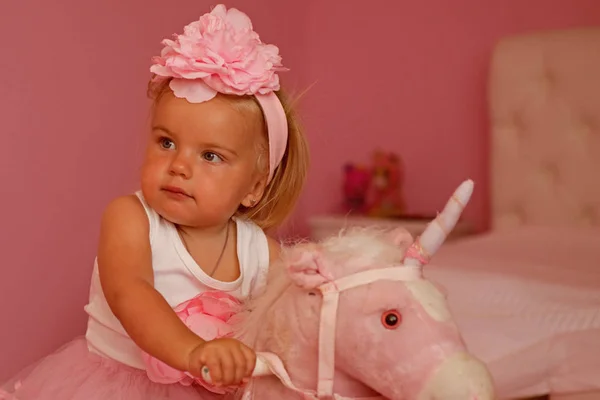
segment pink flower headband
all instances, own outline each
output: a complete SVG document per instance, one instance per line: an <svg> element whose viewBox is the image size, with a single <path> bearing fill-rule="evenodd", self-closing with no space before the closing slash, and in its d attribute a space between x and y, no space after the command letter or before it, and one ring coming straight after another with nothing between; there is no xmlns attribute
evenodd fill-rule
<svg viewBox="0 0 600 400"><path fill-rule="evenodd" d="M254 95L261 107L267 126L269 142L269 172L268 183L272 178L275 170L281 161L285 152L288 136L287 118L283 106L274 92L279 90L279 78L276 72L288 70L282 66L278 48L261 42L259 36L253 29L251 21L247 15L234 8L228 10L221 4L184 28L184 33L176 36L176 40L163 39L164 47L160 56L154 58L150 71L158 77L173 78L169 85L175 96L186 99L192 103L200 103L214 98L218 93L240 95Z"/></svg>

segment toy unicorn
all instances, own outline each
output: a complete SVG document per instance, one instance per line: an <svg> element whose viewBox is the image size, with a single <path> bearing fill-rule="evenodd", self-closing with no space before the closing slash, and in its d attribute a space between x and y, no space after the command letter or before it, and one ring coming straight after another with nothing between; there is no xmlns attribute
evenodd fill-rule
<svg viewBox="0 0 600 400"><path fill-rule="evenodd" d="M299 244L286 250L282 266L273 268L268 287L250 306L250 312L236 335L256 350L258 358L254 377L238 396L246 400L317 399L470 400L489 400L494 398L492 380L484 365L468 353L449 311L445 298L435 286L423 276L423 267L438 249L455 225L473 190L473 183L467 180L456 191L442 212L414 243L407 231L400 229L389 232L350 230L320 243ZM205 371L205 379L210 381L209 371Z"/></svg>

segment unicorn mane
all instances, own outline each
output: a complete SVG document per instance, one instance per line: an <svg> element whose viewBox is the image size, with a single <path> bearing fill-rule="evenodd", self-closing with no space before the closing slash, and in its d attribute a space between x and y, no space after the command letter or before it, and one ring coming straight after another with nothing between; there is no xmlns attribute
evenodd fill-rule
<svg viewBox="0 0 600 400"><path fill-rule="evenodd" d="M407 250L411 243L403 243L397 246L392 240L389 229L374 227L354 227L341 230L339 234L325 239L320 245L326 258L337 265L346 270L350 264L360 268L367 268L375 264L399 264L402 260Z"/></svg>
<svg viewBox="0 0 600 400"><path fill-rule="evenodd" d="M274 307L292 283L285 269L283 261L281 259L270 265L267 282L263 290L254 297L250 298L246 303L240 317L232 325L234 336L235 337L250 347L254 347L261 328L269 311Z"/></svg>

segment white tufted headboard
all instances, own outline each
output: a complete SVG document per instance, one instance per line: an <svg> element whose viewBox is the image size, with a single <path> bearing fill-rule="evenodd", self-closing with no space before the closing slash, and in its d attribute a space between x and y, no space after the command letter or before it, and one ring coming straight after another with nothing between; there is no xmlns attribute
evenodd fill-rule
<svg viewBox="0 0 600 400"><path fill-rule="evenodd" d="M492 223L494 231L522 225L582 226L589 225L600 226L600 27L548 32L509 37L501 41L495 49L491 65L489 88L491 135Z"/></svg>

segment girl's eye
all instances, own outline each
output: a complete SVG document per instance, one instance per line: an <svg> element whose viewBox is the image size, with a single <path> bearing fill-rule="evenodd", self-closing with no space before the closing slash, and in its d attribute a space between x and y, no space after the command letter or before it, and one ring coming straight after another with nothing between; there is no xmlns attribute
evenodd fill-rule
<svg viewBox="0 0 600 400"><path fill-rule="evenodd" d="M393 330L398 328L402 321L402 316L398 311L394 310L390 310L383 313L381 317L381 322L383 326L387 329Z"/></svg>
<svg viewBox="0 0 600 400"><path fill-rule="evenodd" d="M167 149L173 149L175 145L173 141L167 138L161 138L160 140L160 144L162 148Z"/></svg>
<svg viewBox="0 0 600 400"><path fill-rule="evenodd" d="M223 160L220 156L215 153L211 152L207 152L203 154L203 158L207 161L213 163L218 163L223 161Z"/></svg>

